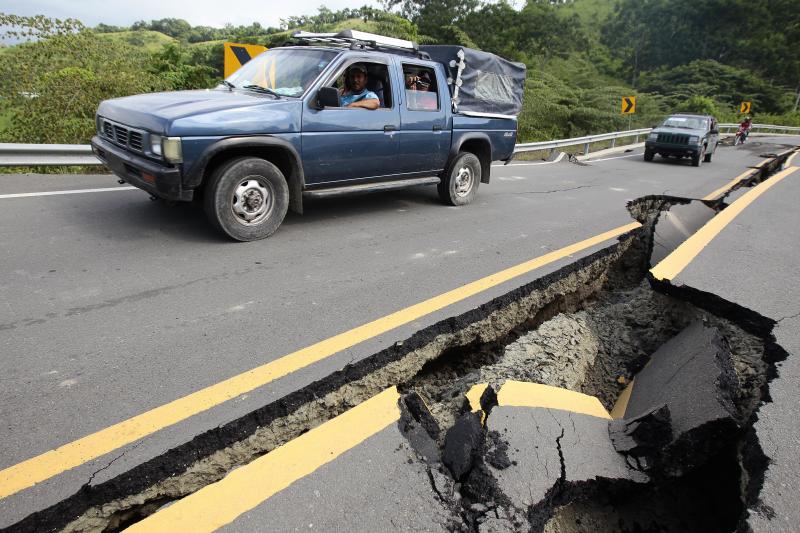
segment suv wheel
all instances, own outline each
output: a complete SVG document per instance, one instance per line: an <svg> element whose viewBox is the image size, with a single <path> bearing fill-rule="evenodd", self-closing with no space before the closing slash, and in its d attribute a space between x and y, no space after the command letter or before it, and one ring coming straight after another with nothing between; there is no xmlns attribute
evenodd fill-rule
<svg viewBox="0 0 800 533"><path fill-rule="evenodd" d="M646 149L645 148L644 155L644 161L649 162L653 161L654 157L654 153L652 150Z"/></svg>
<svg viewBox="0 0 800 533"><path fill-rule="evenodd" d="M697 167L699 167L702 161L705 157L705 147L703 147L700 153L696 155L693 155L691 159L692 163L692 166Z"/></svg>
<svg viewBox="0 0 800 533"><path fill-rule="evenodd" d="M245 157L231 160L217 169L213 174L205 190L204 201L205 212L210 222L221 232L238 241L251 241L267 237L277 230L284 218L288 209L289 199L288 185L281 171L273 164L263 159L254 157Z"/></svg>
<svg viewBox="0 0 800 533"><path fill-rule="evenodd" d="M453 160L444 174L438 186L438 192L441 200L446 204L456 206L469 204L475 197L481 178L481 165L477 156L468 152L462 152Z"/></svg>

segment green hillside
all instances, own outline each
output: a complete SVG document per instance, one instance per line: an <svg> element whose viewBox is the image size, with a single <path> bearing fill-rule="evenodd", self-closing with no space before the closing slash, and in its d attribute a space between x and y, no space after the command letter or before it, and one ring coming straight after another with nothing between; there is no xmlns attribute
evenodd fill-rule
<svg viewBox="0 0 800 533"><path fill-rule="evenodd" d="M116 42L124 43L144 50L150 53L154 53L160 51L166 44L175 44L177 40L158 31L142 30L137 30L133 31L125 31L109 33L98 33L101 38Z"/></svg>
<svg viewBox="0 0 800 533"><path fill-rule="evenodd" d="M516 7L506 2L486 2L482 0L387 0L385 9L366 7L333 11L322 6L316 15L289 16L278 28L254 24L222 27L192 26L181 18L140 21L127 28L99 24L92 32L71 21L32 17L0 17L0 43L5 35L36 35L26 44L0 48L0 141L86 143L94 130L94 113L100 100L142 92L214 87L223 75L223 41L279 46L296 30L327 32L355 29L425 43L448 43L478 48L527 65L524 107L519 117L519 138L521 142L583 135L652 125L672 111L712 113L725 122L739 120L738 103L751 100L756 121L800 126L800 55L800 14L793 0L750 0L745 11L738 0L718 0L698 3L694 0L576 0L552 3L529 0ZM638 112L630 118L620 115L621 98L636 95Z"/></svg>

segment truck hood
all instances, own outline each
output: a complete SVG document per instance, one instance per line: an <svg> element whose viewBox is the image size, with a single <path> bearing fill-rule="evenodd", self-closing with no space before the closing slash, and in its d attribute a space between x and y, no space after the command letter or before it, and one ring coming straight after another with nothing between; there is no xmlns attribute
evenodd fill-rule
<svg viewBox="0 0 800 533"><path fill-rule="evenodd" d="M706 133L706 131L702 129L689 129L685 128L663 127L657 127L652 130L651 133L659 133L680 134L692 136L698 136L702 138Z"/></svg>
<svg viewBox="0 0 800 533"><path fill-rule="evenodd" d="M143 94L107 100L99 105L98 114L106 118L133 127L164 135L175 136L241 135L263 133L287 133L299 131L302 102L297 99L284 98L276 99L269 95L239 91L217 90L192 90Z"/></svg>

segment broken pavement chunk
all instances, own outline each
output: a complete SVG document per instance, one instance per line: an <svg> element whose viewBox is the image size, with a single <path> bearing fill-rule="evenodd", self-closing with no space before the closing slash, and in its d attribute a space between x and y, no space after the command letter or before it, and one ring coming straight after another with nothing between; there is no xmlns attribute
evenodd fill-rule
<svg viewBox="0 0 800 533"><path fill-rule="evenodd" d="M447 433L442 454L442 461L452 473L454 478L459 480L470 471L478 454L481 450L484 437L480 414L469 412L459 417L454 425Z"/></svg>
<svg viewBox="0 0 800 533"><path fill-rule="evenodd" d="M600 478L638 482L647 482L647 476L628 467L624 457L616 452L608 437L608 418L541 407L506 407L502 403L494 408L487 420L487 430L497 432L508 444L507 455L512 464L504 469L491 468L491 474L495 479L499 490L510 499L515 508L524 510L554 496L554 491L562 490L566 486L594 480Z"/></svg>
<svg viewBox="0 0 800 533"><path fill-rule="evenodd" d="M645 458L657 456L663 448L673 441L673 437L669 410L666 405L662 405L636 418L615 420L609 423L609 432L613 445L618 452L637 458Z"/></svg>
<svg viewBox="0 0 800 533"><path fill-rule="evenodd" d="M634 439L643 439L646 431L638 429L641 424L649 425L666 435L664 408L669 415L672 437L658 456L653 458L659 469L670 475L679 475L705 463L708 458L733 440L739 427L738 415L733 401L738 385L729 348L719 332L696 321L659 348L652 356L649 363L635 377L635 383L626 408L624 422L612 423L610 430L618 451L632 455L642 452L654 453L654 439L636 446L616 432L624 423L627 427L626 433Z"/></svg>

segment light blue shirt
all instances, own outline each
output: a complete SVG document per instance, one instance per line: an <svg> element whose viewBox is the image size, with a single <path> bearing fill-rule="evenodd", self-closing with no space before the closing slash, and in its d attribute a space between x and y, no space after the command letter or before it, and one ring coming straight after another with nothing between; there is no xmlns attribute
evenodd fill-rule
<svg viewBox="0 0 800 533"><path fill-rule="evenodd" d="M354 94L352 93L347 93L341 96L340 102L342 107L346 106L354 102L365 100L373 99L378 100L378 96L374 92L370 91L365 88L361 93Z"/></svg>

